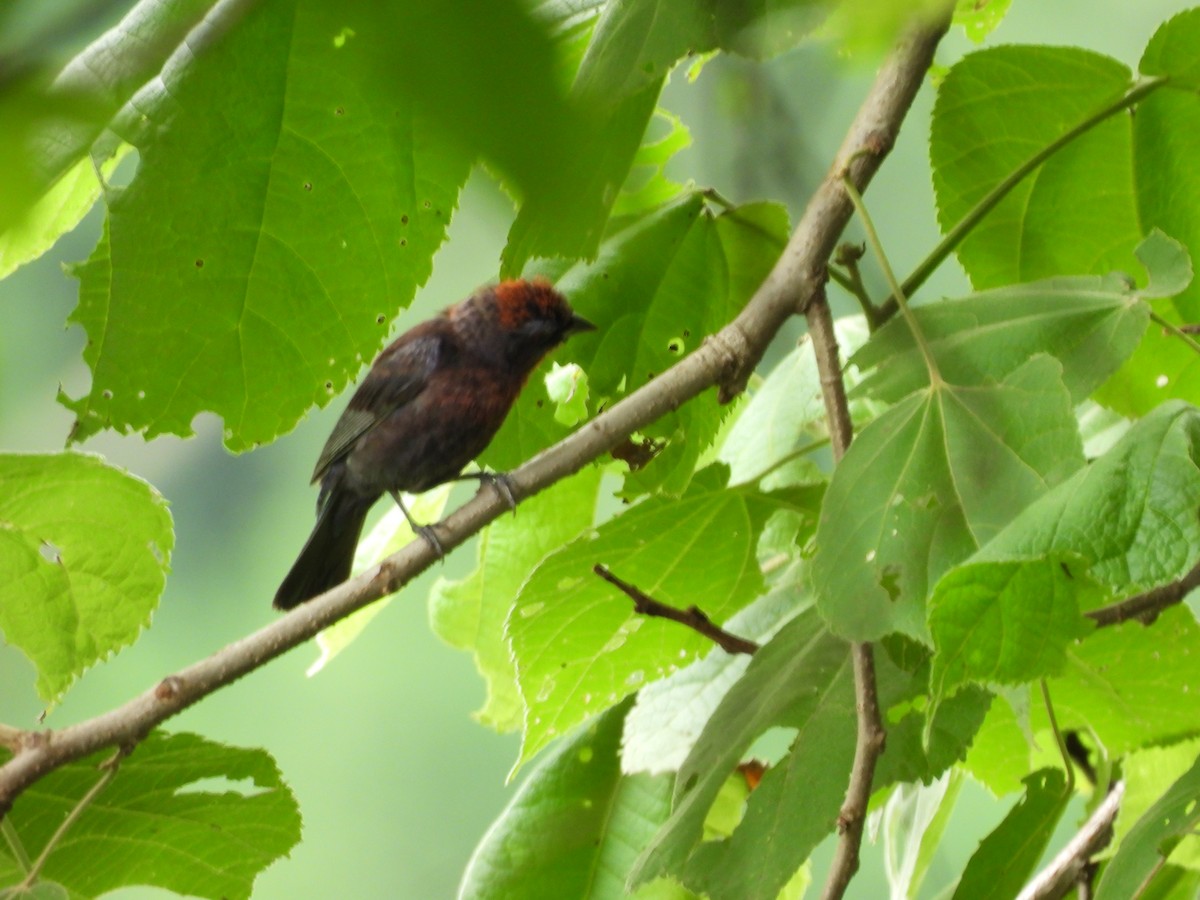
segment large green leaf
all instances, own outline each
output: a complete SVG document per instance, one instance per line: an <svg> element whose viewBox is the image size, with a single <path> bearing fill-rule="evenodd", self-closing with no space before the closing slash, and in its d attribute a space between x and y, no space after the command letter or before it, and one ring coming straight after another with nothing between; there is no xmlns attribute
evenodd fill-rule
<svg viewBox="0 0 1200 900"><path fill-rule="evenodd" d="M50 856L43 871L46 878L66 887L73 898L91 898L127 886L151 885L185 895L212 898L249 898L257 875L299 842L301 822L298 806L272 758L263 750L228 747L193 735L152 732L121 764L116 776L76 820ZM8 817L27 852L36 855L82 797L102 777L98 766L112 751L70 764L45 776L23 794ZM0 842L0 883L11 883L22 876L6 842ZM208 780L225 779L235 783L217 792Z"/></svg>
<svg viewBox="0 0 1200 900"><path fill-rule="evenodd" d="M857 640L872 640L896 630L926 641L925 600L940 576L988 541L1030 503L1083 465L1080 440L1058 362L1040 354L996 384L962 388L941 382L898 403L862 431L835 470L821 513L812 573L820 610L835 632Z"/></svg>
<svg viewBox="0 0 1200 900"><path fill-rule="evenodd" d="M46 251L61 234L73 227L99 195L89 154L106 159L113 148L106 126L121 131L121 124L135 114L130 101L141 87L151 81L207 15L210 21L196 32L212 36L236 24L247 4L227 1L219 12L212 13L213 0L140 0L120 22L85 48L53 79L38 69L37 48L29 46L27 30L17 25L5 31L12 44L2 52L11 63L0 92L0 133L4 133L0 156L0 244L24 243L20 258L8 261L19 263ZM70 204L53 213L48 205L34 210L35 201L45 204L47 191L65 193L71 181L77 185ZM46 29L60 38L72 30L64 21L54 22L56 5ZM79 15L79 9L62 6L64 16ZM13 19L21 19L21 9L9 3ZM21 62L32 68L21 73Z"/></svg>
<svg viewBox="0 0 1200 900"><path fill-rule="evenodd" d="M1138 105L1132 133L1135 168L1132 174L1137 192L1138 214L1144 223L1160 228L1188 245L1195 254L1200 252L1200 177L1193 163L1200 148L1200 79L1196 62L1200 55L1200 9L1192 9L1169 20L1158 29L1147 47L1140 64L1141 72L1148 76L1166 76L1169 80L1166 87L1148 96ZM1200 317L1200 284L1194 286L1174 303L1180 314L1190 321Z"/></svg>
<svg viewBox="0 0 1200 900"><path fill-rule="evenodd" d="M1200 740L1193 739L1167 745L1144 748L1125 755L1121 762L1121 774L1124 785L1124 794L1121 799L1118 817L1114 825L1113 847L1119 847L1142 818L1171 788L1176 781L1195 765L1200 748ZM1185 836L1171 851L1171 863L1200 872L1200 836L1194 832Z"/></svg>
<svg viewBox="0 0 1200 900"><path fill-rule="evenodd" d="M721 702L677 775L670 819L645 849L634 870L633 883L643 883L665 874L685 872L688 860L702 838L705 819L725 779L757 737L771 725L801 729L796 741L816 777L805 778L804 816L790 815L788 841L799 841L793 849L802 854L805 842L813 846L834 827L850 768L855 730L853 686L848 645L828 632L811 609L795 618L754 656L746 672ZM758 884L765 873L758 866L737 870L737 874ZM801 854L791 871L804 859Z"/></svg>
<svg viewBox="0 0 1200 900"><path fill-rule="evenodd" d="M555 900L559 898L625 898L624 882L638 850L669 812L670 780L664 776L622 775L618 750L622 726L629 702L612 709L560 742L554 752L538 763L474 853L460 886L459 897L480 900L513 898ZM652 889L634 895L649 900L683 900L691 894L663 885L665 892Z"/></svg>
<svg viewBox="0 0 1200 900"><path fill-rule="evenodd" d="M783 500L749 489L722 489L713 472L706 472L682 499L651 498L546 558L524 584L506 624L526 712L521 762L530 758L555 737L645 685L666 676L699 656L712 642L671 621L637 614L630 599L591 572L598 563L661 602L682 609L695 605L720 624L762 592L763 580L756 554L758 538L769 515L782 507Z"/></svg>
<svg viewBox="0 0 1200 900"><path fill-rule="evenodd" d="M1149 274L1147 287L1138 290L1123 275L1064 277L984 291L970 297L915 308L913 312L944 377L955 384L980 384L1002 378L1038 351L1053 354L1063 366L1063 377L1074 402L1082 401L1119 367L1138 345L1150 314L1146 299L1170 296L1186 288L1193 272L1186 251L1179 243L1156 231L1135 252ZM880 329L850 362L869 371L858 390L892 402L929 383L928 373L907 322L897 317Z"/></svg>
<svg viewBox="0 0 1200 900"><path fill-rule="evenodd" d="M1062 672L1070 642L1089 633L1095 626L1080 615L1080 609L1093 607L1107 593L1086 574L1085 568L1053 555L1032 560L970 563L955 568L939 580L928 605L929 629L936 648L930 684L936 696L944 696L963 683L973 681L982 684L1017 684Z"/></svg>
<svg viewBox="0 0 1200 900"><path fill-rule="evenodd" d="M954 900L1004 900L1017 895L1027 878L1032 874L1071 798L1062 771L1058 769L1041 769L1025 778L1026 795L1011 809L1006 817L980 844L968 863L954 893Z"/></svg>
<svg viewBox="0 0 1200 900"><path fill-rule="evenodd" d="M1149 879L1182 839L1194 833L1200 818L1200 759L1177 780L1155 805L1143 816L1121 843L1116 854L1107 866L1098 886L1096 896L1100 900L1123 900L1137 895Z"/></svg>
<svg viewBox="0 0 1200 900"><path fill-rule="evenodd" d="M4 583L4 598L0 606L0 627L6 641L24 652L37 668L37 691L44 700L53 701L87 668L133 642L148 622L163 590L174 538L166 501L148 484L90 455L68 453L48 455L0 455L0 583Z"/></svg>
<svg viewBox="0 0 1200 900"><path fill-rule="evenodd" d="M220 41L198 38L165 69L160 82L139 95L140 122L128 138L140 151L140 167L131 185L111 197L106 231L90 260L78 268L81 302L71 318L88 332L85 356L93 375L90 394L64 402L78 415L74 438L81 440L103 428L187 435L196 414L210 410L224 418L226 446L240 451L271 440L293 427L310 405L329 403L382 343L390 321L427 277L468 170L469 154L453 149L381 73L389 72L395 29L391 9L357 0L335 6L310 0L255 5Z"/></svg>
<svg viewBox="0 0 1200 900"><path fill-rule="evenodd" d="M798 43L823 17L822 5L809 0L759 1L714 5L703 0L615 0L603 6L575 75L571 98L588 114L567 173L561 177L543 176L554 188L524 202L510 232L503 256L503 272L516 275L532 257L595 258L620 189L630 173L668 74L679 60L721 47L759 57L777 53Z"/></svg>
<svg viewBox="0 0 1200 900"><path fill-rule="evenodd" d="M1162 405L1137 423L1105 454L1024 511L980 553L976 560L1007 560L1038 557L1044 554L1077 554L1090 565L1089 573L1118 596L1132 595L1181 576L1200 559L1200 520L1195 513L1200 504L1200 469L1196 463L1200 448L1200 416L1195 409L1174 401Z"/></svg>
<svg viewBox="0 0 1200 900"><path fill-rule="evenodd" d="M931 127L930 152L940 225L947 231L996 185L1055 139L1124 92L1131 82L1130 71L1115 60L1077 48L1006 46L970 54L953 67L940 85ZM1117 116L1065 147L1013 190L959 247L958 256L976 288L990 288L1059 275L1132 269L1130 250L1141 238L1134 194L1129 122Z"/></svg>
<svg viewBox="0 0 1200 900"><path fill-rule="evenodd" d="M500 731L513 731L521 726L523 709L517 686L516 669L503 627L523 584L544 557L574 538L593 523L601 472L594 466L523 502L516 514L494 521L480 536L477 568L466 577L453 582L441 577L434 586L429 598L431 626L436 633L451 646L471 652L487 686L487 700L477 716L486 724Z"/></svg>

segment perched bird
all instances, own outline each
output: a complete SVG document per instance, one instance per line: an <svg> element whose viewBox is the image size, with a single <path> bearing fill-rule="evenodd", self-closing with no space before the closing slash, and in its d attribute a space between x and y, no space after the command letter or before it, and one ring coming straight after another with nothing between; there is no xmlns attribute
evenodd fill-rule
<svg viewBox="0 0 1200 900"><path fill-rule="evenodd" d="M379 355L338 421L317 462L312 480L321 482L315 528L275 595L274 607L287 610L348 579L355 550L368 511L382 494L391 493L416 531L442 551L432 528L418 526L404 507L398 492L421 492L461 476L462 468L484 450L501 426L528 377L545 355L572 334L595 327L574 313L565 298L545 281L510 280L483 289L402 335Z"/></svg>

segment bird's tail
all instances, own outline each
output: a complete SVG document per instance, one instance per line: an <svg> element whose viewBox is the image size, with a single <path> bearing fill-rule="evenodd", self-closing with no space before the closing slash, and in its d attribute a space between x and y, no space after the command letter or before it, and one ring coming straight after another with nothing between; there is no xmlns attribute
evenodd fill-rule
<svg viewBox="0 0 1200 900"><path fill-rule="evenodd" d="M298 557L277 591L273 606L281 610L290 609L346 580L350 574L356 548L367 513L373 503L347 491L333 489L322 505L314 528Z"/></svg>

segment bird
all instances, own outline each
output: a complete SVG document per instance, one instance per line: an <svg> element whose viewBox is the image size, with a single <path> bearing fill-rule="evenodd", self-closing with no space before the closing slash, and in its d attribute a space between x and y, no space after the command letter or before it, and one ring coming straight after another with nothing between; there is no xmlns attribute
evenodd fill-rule
<svg viewBox="0 0 1200 900"><path fill-rule="evenodd" d="M393 497L412 526L442 556L441 546L431 526L418 526L404 505L399 492L419 493L446 482L470 476L492 481L513 502L500 475L462 475L462 469L485 449L502 425L525 382L544 356L574 334L594 330L595 325L575 313L566 299L547 280L512 279L482 289L401 335L380 353L357 388L325 444L314 469L312 483L320 482L316 523L304 547L277 590L273 606L287 611L348 579L367 512L385 492Z"/></svg>

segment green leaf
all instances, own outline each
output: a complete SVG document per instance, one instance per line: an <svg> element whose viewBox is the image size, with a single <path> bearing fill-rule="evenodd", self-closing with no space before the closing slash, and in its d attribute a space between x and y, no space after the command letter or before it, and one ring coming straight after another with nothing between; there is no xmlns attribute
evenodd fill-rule
<svg viewBox="0 0 1200 900"><path fill-rule="evenodd" d="M1156 802L1166 794L1174 782L1182 776L1195 764L1200 748L1200 740L1191 740L1162 747L1157 746L1135 751L1124 756L1121 762L1121 775L1125 787L1114 829L1113 847L1119 847L1131 831ZM1200 839L1194 832L1183 837L1171 851L1171 863L1200 871Z"/></svg>
<svg viewBox="0 0 1200 900"><path fill-rule="evenodd" d="M41 880L25 889L19 885L12 887L0 889L0 900L69 900L70 895L66 888L56 882Z"/></svg>
<svg viewBox="0 0 1200 900"><path fill-rule="evenodd" d="M171 519L166 502L151 485L88 454L67 453L43 455L0 455L0 582L5 585L4 603L0 604L0 626L6 641L24 652L37 667L37 692L46 701L55 701L85 669L133 642L148 622L163 590L174 539Z"/></svg>
<svg viewBox="0 0 1200 900"><path fill-rule="evenodd" d="M118 132L135 113L131 101L139 88L155 79L172 54L193 52L185 42L189 34L198 39L202 20L209 16L208 33L229 27L237 17L236 7L227 6L210 16L213 0L142 0L116 25L82 51L50 82L44 71L20 72L20 65L6 77L5 89L0 96L0 132L6 136L0 151L0 230L36 228L42 213L29 210L53 185L81 164L90 172L89 150L103 158L113 150L105 128ZM6 49L5 54L27 65L29 48L18 43ZM8 29L19 42L21 28ZM32 219L22 224L27 212Z"/></svg>
<svg viewBox="0 0 1200 900"><path fill-rule="evenodd" d="M1048 683L1060 728L1088 731L1112 756L1196 734L1200 713L1200 662L1195 648L1200 645L1200 631L1190 610L1175 607L1163 613L1151 628L1136 622L1096 630L1089 638L1067 649L1067 663L1061 675ZM967 769L998 796L1015 789L1025 773L1039 766L1058 764L1059 756L1042 703L1038 702L1029 710L1033 739L1026 739L1008 703L994 703L978 733L967 759Z"/></svg>
<svg viewBox="0 0 1200 900"><path fill-rule="evenodd" d="M414 540L415 536L408 520L397 506L392 504L387 513L358 544L352 566L351 578L357 576ZM372 620L388 606L395 594L369 605L336 622L319 633L315 639L321 655L309 666L306 675L313 677L360 636ZM419 495L403 494L407 509L418 523L432 523L440 519L450 496L453 484L446 483Z"/></svg>
<svg viewBox="0 0 1200 900"><path fill-rule="evenodd" d="M1008 560L1074 552L1090 563L1089 574L1119 596L1129 596L1182 576L1200 557L1200 520L1195 513L1200 504L1200 470L1195 459L1200 451L1200 414L1194 409L1176 402L1163 404L1133 426L1109 451L1025 510L981 552L977 560Z"/></svg>
<svg viewBox="0 0 1200 900"><path fill-rule="evenodd" d="M931 127L930 152L940 225L946 232L995 186L1052 141L1123 93L1131 83L1130 71L1115 60L1077 48L1009 46L969 54L952 68L940 86ZM960 245L958 256L976 288L988 288L1065 274L1131 271L1134 263L1129 251L1141 238L1134 186L1129 120L1116 115L1066 146L1017 186ZM1187 244L1188 238L1164 224L1149 219L1145 226L1159 225Z"/></svg>
<svg viewBox="0 0 1200 900"><path fill-rule="evenodd" d="M1012 0L957 0L952 24L963 27L967 37L975 43L981 43L999 24L1007 13Z"/></svg>
<svg viewBox="0 0 1200 900"><path fill-rule="evenodd" d="M1064 380L1075 403L1081 401L1113 374L1137 346L1149 316L1148 298L1167 296L1183 290L1191 279L1191 264L1184 247L1156 230L1135 252L1149 273L1148 286L1137 290L1122 275L1063 277L982 292L971 297L918 307L913 312L944 377L955 384L977 385L1000 380L1038 351L1052 354L1062 363ZM892 402L929 383L927 368L906 321L896 318L880 329L850 361L864 371L871 370L856 392L869 393Z"/></svg>
<svg viewBox="0 0 1200 900"><path fill-rule="evenodd" d="M1097 888L1096 900L1117 900L1135 896L1182 839L1193 833L1200 819L1200 760L1197 760L1143 816L1120 844L1116 854L1106 868Z"/></svg>
<svg viewBox="0 0 1200 900"><path fill-rule="evenodd" d="M431 592L429 602L430 626L447 644L472 653L476 664L487 685L487 701L476 717L497 731L511 731L521 726L523 708L517 685L516 667L504 633L504 625L521 588L539 563L550 553L577 536L593 522L601 474L600 468L590 467L522 503L515 515L498 519L482 532L478 548L478 566L466 577L455 582L440 577Z"/></svg>
<svg viewBox="0 0 1200 900"><path fill-rule="evenodd" d="M668 813L670 792L669 778L621 774L618 750L623 720L630 703L613 708L563 741L536 766L475 851L460 886L459 897L480 900L487 898L604 898L625 896L624 882L636 853ZM682 891L636 895L659 898L688 896Z"/></svg>
<svg viewBox="0 0 1200 900"><path fill-rule="evenodd" d="M982 900L1015 897L1038 863L1071 797L1060 769L1040 769L1024 779L1026 795L1013 807L1005 818L982 842L965 869L954 894L955 900Z"/></svg>
<svg viewBox="0 0 1200 900"><path fill-rule="evenodd" d="M1171 87L1191 91L1200 90L1200 60L1195 51L1200 42L1200 9L1191 9L1179 13L1160 26L1148 44L1139 65L1140 72L1149 76L1162 75L1171 78Z"/></svg>
<svg viewBox="0 0 1200 900"><path fill-rule="evenodd" d="M969 681L980 683L1016 684L1061 673L1065 663L1067 646L1075 639L1092 632L1094 625L1080 615L1081 608L1091 608L1107 593L1086 574L1086 567L1056 555L1024 561L970 563L949 571L938 583L929 602L929 630L936 648L930 686L935 696L947 696L958 686Z"/></svg>
<svg viewBox="0 0 1200 900"><path fill-rule="evenodd" d="M1049 682L1053 703L1062 727L1090 729L1110 754L1115 756L1136 748L1196 734L1200 720L1200 666L1195 649L1200 645L1200 629L1188 608L1173 608L1160 615L1152 628L1136 622L1096 630L1095 634L1068 650L1068 664L1062 676Z"/></svg>
<svg viewBox="0 0 1200 900"><path fill-rule="evenodd" d="M873 640L895 630L926 641L925 599L942 574L987 542L1030 503L1083 464L1079 435L1057 361L1040 354L993 386L959 387L942 383L903 400L862 430L835 471L821 513L812 573L820 611L837 633L859 640Z"/></svg>
<svg viewBox="0 0 1200 900"><path fill-rule="evenodd" d="M932 707L907 711L898 721L885 723L888 730L887 747L877 766L874 784L876 790L894 783L916 782L931 783L950 767L963 759L982 723L991 703L991 694L979 688L971 687L961 691L949 700ZM883 701L889 706L915 702L917 706L923 705L919 699L925 688L919 678L909 684L894 673L895 669L876 655ZM933 722L927 720L932 711Z"/></svg>
<svg viewBox="0 0 1200 900"><path fill-rule="evenodd" d="M699 857L689 862L692 853L721 854L725 843L699 846L705 819L726 778L756 738L771 725L800 729L791 756L800 766L808 766L808 776L796 782L772 768L751 797L755 797L777 779L804 793L804 816L791 815L772 824L788 828L766 844L756 844L757 865L732 871L730 875L746 879L744 898L757 895L782 874L784 883L816 843L834 828L850 767L855 731L853 686L848 646L825 629L812 609L797 616L754 655L746 672L721 702L677 775L670 818L639 858L630 883L641 884L668 873L686 873L685 884L711 875L711 866ZM749 825L757 834L762 827L750 821L750 810L734 837ZM780 873L777 855L782 853L784 869L794 860L787 872Z"/></svg>
<svg viewBox="0 0 1200 900"><path fill-rule="evenodd" d="M182 894L210 898L249 898L256 875L299 843L301 822L297 804L271 757L263 750L229 747L189 734L168 734L157 730L141 742L94 802L85 809L47 860L44 876L67 887L73 897L94 897L125 886L152 885ZM101 777L98 766L112 751L67 765L45 776L23 794L8 817L30 854L37 854L79 800ZM19 878L17 866L5 843L0 843L0 883ZM214 789L212 779L226 779L234 784Z"/></svg>
<svg viewBox="0 0 1200 900"><path fill-rule="evenodd" d="M18 222L0 234L0 279L5 278L20 266L37 258L53 246L59 237L75 228L101 195L101 184L97 177L97 168L89 158L81 160L60 177ZM108 177L131 148L123 143L115 154L98 167L100 175Z"/></svg>
<svg viewBox="0 0 1200 900"><path fill-rule="evenodd" d="M210 410L225 419L225 445L237 452L271 440L293 427L309 407L329 403L384 341L388 323L430 273L432 255L442 240L471 158L438 138L429 122L395 94L391 79L379 77L397 54L391 8L354 0L334 6L308 0L256 5L221 40L193 35L205 52L181 54L163 73L160 84L139 94L140 130L128 138L140 149L140 169L130 185L110 200L106 231L90 260L79 267L80 303L70 319L88 331L85 357L93 375L90 394L62 401L78 415L73 440L82 440L102 429L188 435L195 415ZM235 116L225 114L230 97L241 97Z"/></svg>
<svg viewBox="0 0 1200 900"><path fill-rule="evenodd" d="M772 900L820 841L835 829L852 761L856 722L853 712L852 678L818 701L820 708L800 727L785 758L769 769L749 799L744 818L734 834L725 841L707 841L695 849L680 877L686 885L717 900ZM888 745L876 771L874 784L876 791L896 781L932 781L963 755L982 719L989 699L983 690L961 693L937 712L928 749L921 742L926 725L924 712L911 712L888 728ZM921 685L877 656L877 679L882 705L886 708L913 696ZM810 693L827 691L823 683L807 683ZM799 807L806 811L803 817L794 816ZM780 724L791 725L790 714ZM742 695L742 702L758 702Z"/></svg>
<svg viewBox="0 0 1200 900"><path fill-rule="evenodd" d="M763 582L756 555L757 540L767 517L780 506L772 497L748 489L727 490L712 486L712 477L697 480L687 495L676 501L653 497L547 557L523 585L506 624L526 712L521 762L528 760L555 737L649 683L665 676L711 647L711 642L671 621L637 614L629 598L592 573L593 565L605 564L613 573L663 603L685 609L695 604L719 624L760 594Z"/></svg>
<svg viewBox="0 0 1200 900"><path fill-rule="evenodd" d="M634 156L628 178L612 208L611 215L615 217L639 215L677 199L688 188L673 181L666 175L665 168L673 157L692 143L691 134L680 118L659 107L654 114L656 119L664 123L665 133L660 137L652 137L648 134ZM650 127L655 128L653 118Z"/></svg>

